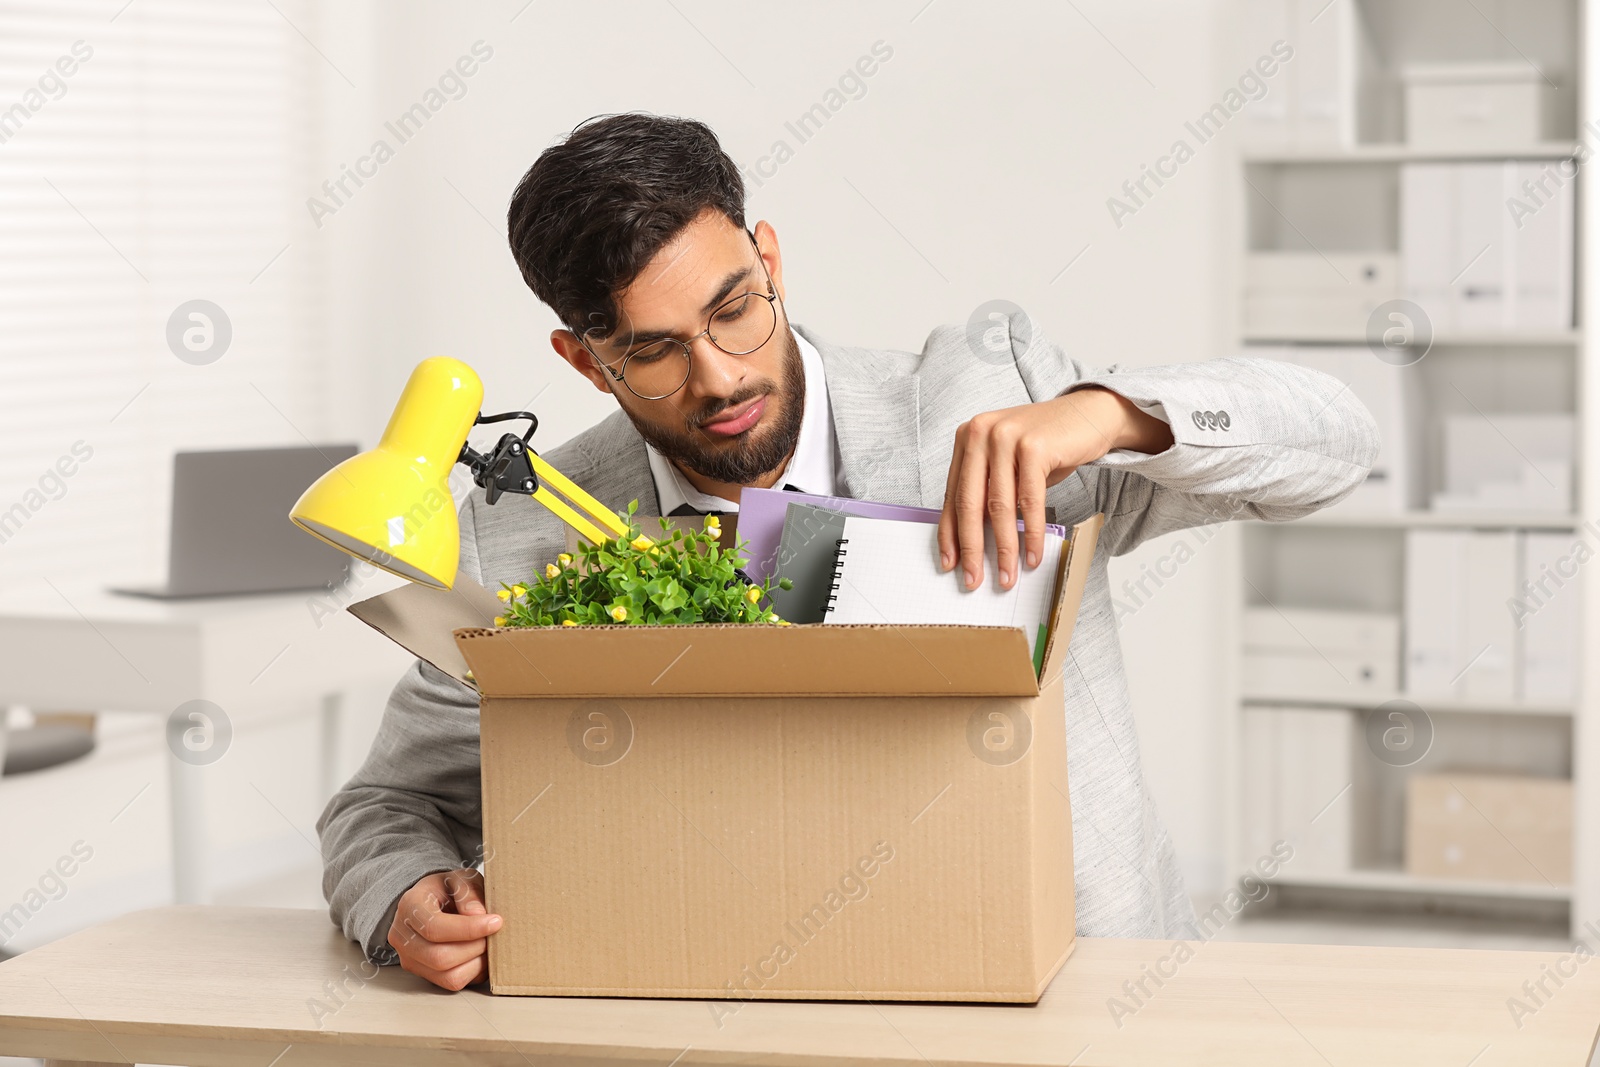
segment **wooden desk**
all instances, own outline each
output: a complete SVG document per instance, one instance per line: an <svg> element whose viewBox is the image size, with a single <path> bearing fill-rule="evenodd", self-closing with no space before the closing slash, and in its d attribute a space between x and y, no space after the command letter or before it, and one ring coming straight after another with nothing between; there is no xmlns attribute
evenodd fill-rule
<svg viewBox="0 0 1600 1067"><path fill-rule="evenodd" d="M447 993L393 967L374 971L318 910L176 907L140 912L74 935L0 964L0 1054L52 1057L57 1061L280 1067L345 1064L426 1065L673 1064L956 1064L1191 1065L1477 1067L1584 1067L1600 1024L1600 961L1588 961L1518 1029L1505 1002L1564 958L1560 954L1201 943L1159 990L1118 1027L1107 1002L1170 952L1168 942L1085 939L1038 1006L500 998L481 992Z"/></svg>

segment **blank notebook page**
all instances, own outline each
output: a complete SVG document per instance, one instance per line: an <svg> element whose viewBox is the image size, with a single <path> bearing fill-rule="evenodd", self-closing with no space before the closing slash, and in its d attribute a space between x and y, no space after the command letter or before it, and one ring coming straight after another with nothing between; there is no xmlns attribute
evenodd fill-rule
<svg viewBox="0 0 1600 1067"><path fill-rule="evenodd" d="M999 586L993 530L985 526L985 575L978 589L966 590L960 566L949 572L940 572L936 525L850 516L845 521L833 606L823 620L827 623L1008 625L1023 629L1036 663L1041 627L1047 624L1064 538L1047 532L1041 561L1035 568L1020 567L1017 585L1006 591Z"/></svg>

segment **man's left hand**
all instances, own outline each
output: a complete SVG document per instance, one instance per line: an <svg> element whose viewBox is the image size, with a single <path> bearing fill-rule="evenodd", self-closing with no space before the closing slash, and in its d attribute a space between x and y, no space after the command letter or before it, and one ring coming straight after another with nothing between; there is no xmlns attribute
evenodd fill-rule
<svg viewBox="0 0 1600 1067"><path fill-rule="evenodd" d="M959 560L968 590L977 587L984 577L985 517L993 525L1002 588L1013 588L1017 577L1018 547L1017 516L1024 522L1023 549L1029 569L1042 559L1045 528L1045 490L1069 476L1079 466L1099 459L1116 448L1153 454L1166 450L1174 441L1169 426L1112 391L1089 385L1053 399L981 414L958 427L938 534L942 570L949 571Z"/></svg>

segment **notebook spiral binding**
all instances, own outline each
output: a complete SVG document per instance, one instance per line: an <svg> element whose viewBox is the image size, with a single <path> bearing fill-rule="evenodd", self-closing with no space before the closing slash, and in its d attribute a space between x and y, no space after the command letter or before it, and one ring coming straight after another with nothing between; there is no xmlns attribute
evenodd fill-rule
<svg viewBox="0 0 1600 1067"><path fill-rule="evenodd" d="M842 572L847 551L848 538L837 538L836 547L832 579L826 601L822 608L824 614L833 611L835 606L833 602L837 600L837 594L842 580Z"/></svg>

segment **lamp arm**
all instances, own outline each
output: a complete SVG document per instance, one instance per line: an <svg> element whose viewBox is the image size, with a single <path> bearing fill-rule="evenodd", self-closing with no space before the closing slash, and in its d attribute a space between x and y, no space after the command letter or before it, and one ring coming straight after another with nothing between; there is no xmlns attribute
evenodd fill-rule
<svg viewBox="0 0 1600 1067"><path fill-rule="evenodd" d="M529 424L521 439L526 444L538 427L538 417L531 412L523 411L501 413L494 415L478 415L475 421L475 425L479 425L521 419L527 420Z"/></svg>
<svg viewBox="0 0 1600 1067"><path fill-rule="evenodd" d="M510 491L530 495L594 543L626 534L629 527L618 516L548 463L531 448L529 441L539 422L532 412L516 411L477 417L474 425L526 419L530 424L520 437L511 433L504 434L490 452L479 452L464 442L457 460L472 472L474 483L485 490L486 503L494 505L503 492ZM552 492L553 488L581 508L581 513Z"/></svg>

